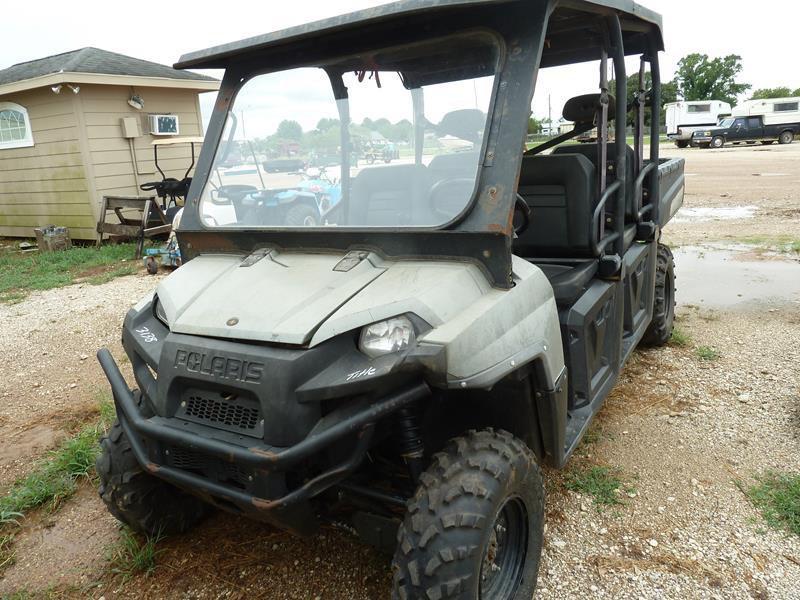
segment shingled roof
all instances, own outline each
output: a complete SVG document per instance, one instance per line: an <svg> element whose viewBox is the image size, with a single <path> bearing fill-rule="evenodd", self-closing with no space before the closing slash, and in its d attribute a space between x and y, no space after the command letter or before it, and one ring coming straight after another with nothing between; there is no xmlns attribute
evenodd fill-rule
<svg viewBox="0 0 800 600"><path fill-rule="evenodd" d="M214 78L192 72L180 70L167 66L92 47L87 47L27 62L19 63L0 71L0 87L39 78L49 79L42 85L48 85L52 83L49 76L62 76L64 80L80 82L81 78L76 78L73 74L146 78L155 78L187 82L205 82L199 86L206 89L211 83L219 83Z"/></svg>

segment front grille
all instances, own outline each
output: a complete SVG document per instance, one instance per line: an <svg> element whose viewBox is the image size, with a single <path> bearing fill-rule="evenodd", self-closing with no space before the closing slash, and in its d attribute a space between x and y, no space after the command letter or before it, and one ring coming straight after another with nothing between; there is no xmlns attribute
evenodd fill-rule
<svg viewBox="0 0 800 600"><path fill-rule="evenodd" d="M165 451L165 462L171 467L195 473L221 483L230 485L245 490L253 480L253 471L235 464L225 462L190 449L174 446L166 446Z"/></svg>
<svg viewBox="0 0 800 600"><path fill-rule="evenodd" d="M184 392L176 417L212 427L255 437L263 437L263 425L260 407L257 401L231 393L224 394L212 391L191 389Z"/></svg>

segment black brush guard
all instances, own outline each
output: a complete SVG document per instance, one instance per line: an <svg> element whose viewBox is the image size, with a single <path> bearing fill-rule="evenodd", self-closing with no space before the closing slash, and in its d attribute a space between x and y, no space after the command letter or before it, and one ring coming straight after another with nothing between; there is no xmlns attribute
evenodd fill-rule
<svg viewBox="0 0 800 600"><path fill-rule="evenodd" d="M111 386L118 418L137 460L148 472L186 490L210 499L230 503L243 512L279 513L305 502L346 478L358 467L370 446L376 422L401 408L430 394L430 388L423 382L387 396L364 409L318 432L313 432L294 446L281 448L258 444L250 448L210 438L172 426L162 417L145 417L136 405L132 392L107 348L97 352L99 362ZM153 462L142 440L151 440L160 444L203 454L227 463L246 466L260 472L285 472L300 462L326 450L333 444L347 436L355 436L357 441L350 456L343 462L307 481L297 488L278 498L261 498L232 486L223 484L189 471Z"/></svg>

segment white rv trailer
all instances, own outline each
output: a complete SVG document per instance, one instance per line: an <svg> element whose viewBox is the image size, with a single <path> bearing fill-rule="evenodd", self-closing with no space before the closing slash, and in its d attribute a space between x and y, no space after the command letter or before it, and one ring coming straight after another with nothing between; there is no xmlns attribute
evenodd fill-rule
<svg viewBox="0 0 800 600"><path fill-rule="evenodd" d="M763 116L763 125L771 125L787 123L795 123L800 121L800 97L787 97L785 98L757 99L745 101L735 107L732 112L732 116L736 117L759 116Z"/></svg>
<svg viewBox="0 0 800 600"><path fill-rule="evenodd" d="M667 136L679 147L683 148L689 145L693 131L717 125L720 119L731 114L731 106L726 102L715 100L706 101L682 101L665 104L666 114Z"/></svg>

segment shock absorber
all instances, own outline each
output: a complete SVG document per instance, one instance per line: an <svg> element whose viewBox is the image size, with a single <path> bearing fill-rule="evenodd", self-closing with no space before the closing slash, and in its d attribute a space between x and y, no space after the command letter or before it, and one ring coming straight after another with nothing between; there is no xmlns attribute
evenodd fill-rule
<svg viewBox="0 0 800 600"><path fill-rule="evenodd" d="M419 418L415 411L409 407L404 407L398 411L397 430L400 452L400 454L406 464L413 483L416 484L423 469L424 449L424 445L420 435L420 428Z"/></svg>

